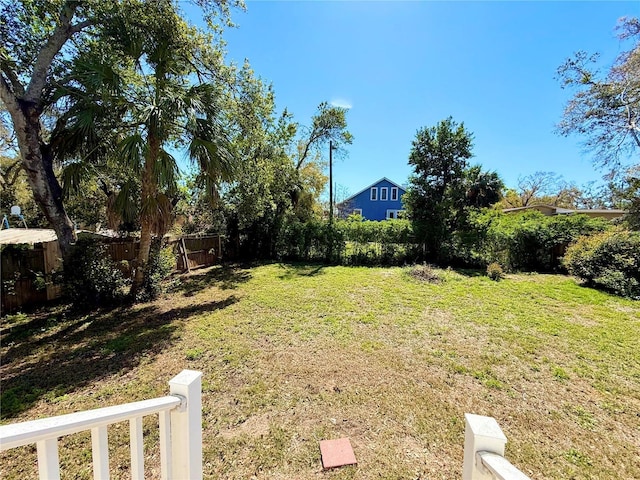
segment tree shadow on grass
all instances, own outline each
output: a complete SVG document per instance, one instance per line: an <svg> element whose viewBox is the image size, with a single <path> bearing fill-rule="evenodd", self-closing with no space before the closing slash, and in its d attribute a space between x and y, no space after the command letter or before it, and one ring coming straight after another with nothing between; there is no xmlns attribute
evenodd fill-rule
<svg viewBox="0 0 640 480"><path fill-rule="evenodd" d="M250 266L246 265L232 264L222 264L185 274L180 276L181 282L173 291L182 292L184 296L192 296L203 290L214 286L224 290L234 289L251 279Z"/></svg>
<svg viewBox="0 0 640 480"><path fill-rule="evenodd" d="M1 396L2 418L10 418L28 409L43 396L59 396L73 391L117 372L123 373L136 367L141 360L157 355L175 343L189 318L198 314L223 309L237 302L238 298L232 295L225 299L162 311L155 305L134 309L121 308L107 312L101 311L88 315L80 315L66 319L62 328L50 328L52 334L46 330L36 337L20 334L20 327L33 330L34 324L30 322L14 327L7 339L12 338L12 342L3 342L7 347L2 355L2 391ZM36 325L41 325L40 320L35 320Z"/></svg>
<svg viewBox="0 0 640 480"><path fill-rule="evenodd" d="M289 280L298 277L313 277L324 273L325 266L321 264L291 263L293 264L282 264L278 265L285 271L278 277L283 280Z"/></svg>

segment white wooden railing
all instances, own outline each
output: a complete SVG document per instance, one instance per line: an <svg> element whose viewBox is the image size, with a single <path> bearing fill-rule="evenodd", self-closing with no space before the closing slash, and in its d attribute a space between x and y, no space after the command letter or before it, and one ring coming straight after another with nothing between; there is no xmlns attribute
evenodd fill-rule
<svg viewBox="0 0 640 480"><path fill-rule="evenodd" d="M91 431L94 480L109 480L108 425L129 420L130 432L131 476L133 480L144 480L143 416L159 414L159 433L162 480L177 479L202 480L202 439L201 372L185 370L169 381L170 395L158 398L8 425L0 426L0 451L35 443L37 447L39 478L43 480L60 480L58 449L58 438L83 431ZM465 434L463 480L531 480L503 457L507 439L494 418L466 413L465 418Z"/></svg>
<svg viewBox="0 0 640 480"><path fill-rule="evenodd" d="M463 472L463 480L530 480L530 478L510 463L504 456L505 446L507 439L494 418L466 413L465 418L465 438Z"/></svg>
<svg viewBox="0 0 640 480"><path fill-rule="evenodd" d="M147 415L159 414L161 470L161 479L202 480L201 372L184 370L169 381L170 395L158 398L9 425L0 426L0 451L35 443L37 447L39 478L43 480L59 480L58 438L66 435L91 430L94 479L109 480L108 425L129 420L130 432L131 472L133 480L142 480L144 476L144 462L142 418Z"/></svg>

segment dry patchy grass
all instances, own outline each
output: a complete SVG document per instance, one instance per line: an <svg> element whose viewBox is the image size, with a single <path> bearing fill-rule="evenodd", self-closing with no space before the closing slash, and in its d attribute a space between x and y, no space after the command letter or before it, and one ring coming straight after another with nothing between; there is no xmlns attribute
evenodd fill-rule
<svg viewBox="0 0 640 480"><path fill-rule="evenodd" d="M248 479L356 478L441 479L460 478L465 411L495 417L508 437L507 458L534 478L640 478L640 304L577 286L571 278L548 275L511 275L499 284L472 272L438 271L439 285L418 281L403 269L325 267L298 265L266 265L250 269L214 267L185 277L181 288L156 303L78 317L62 311L12 318L2 329L3 414L16 421L165 395L169 378L184 368L203 371L204 472L207 478ZM89 435L75 435L61 442L62 471L75 478L91 477ZM321 471L318 441L343 436L350 437L359 465L328 472ZM32 477L35 471L35 448L22 448L2 455L1 478ZM127 425L110 427L113 478L128 478ZM153 477L158 474L157 427L153 419L146 419L145 428L149 433L147 459Z"/></svg>

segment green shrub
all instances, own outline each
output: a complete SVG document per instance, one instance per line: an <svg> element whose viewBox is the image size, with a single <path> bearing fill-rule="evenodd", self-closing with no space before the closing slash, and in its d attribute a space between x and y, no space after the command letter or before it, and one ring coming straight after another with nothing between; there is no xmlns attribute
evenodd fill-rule
<svg viewBox="0 0 640 480"><path fill-rule="evenodd" d="M351 265L370 265L374 264L393 265L400 265L415 258L415 248L411 223L406 220L367 221L358 216L353 216L346 220L337 220L331 224L325 221L311 220L306 222L292 221L285 226L279 240L278 246L279 258L288 260L321 261Z"/></svg>
<svg viewBox="0 0 640 480"><path fill-rule="evenodd" d="M342 229L338 223L331 224L317 220L311 220L304 222L293 220L286 224L278 242L277 249L279 258L290 260L338 262L345 248Z"/></svg>
<svg viewBox="0 0 640 480"><path fill-rule="evenodd" d="M136 301L149 301L156 298L165 291L165 279L176 269L176 258L171 247L160 248L160 242L157 238L152 245L150 253L148 266L141 288L136 297Z"/></svg>
<svg viewBox="0 0 640 480"><path fill-rule="evenodd" d="M495 281L499 281L504 278L504 273L502 268L499 263L495 262L493 262L486 267L487 275L490 279Z"/></svg>
<svg viewBox="0 0 640 480"><path fill-rule="evenodd" d="M614 229L594 235L581 237L572 245L568 249L564 258L564 264L570 273L586 281L589 285L601 288L621 296L640 298L640 233L621 229Z"/></svg>
<svg viewBox="0 0 640 480"><path fill-rule="evenodd" d="M606 230L611 226L606 220L599 218L592 218L582 215L546 216L535 210L517 214L509 214L488 210L473 217L471 224L474 229L475 241L471 248L476 250L472 258L482 260L485 265L496 262L508 271L516 270L535 271L549 271L561 265L558 258L569 244L581 236Z"/></svg>
<svg viewBox="0 0 640 480"><path fill-rule="evenodd" d="M76 306L89 306L112 304L122 300L126 294L125 290L129 282L124 276L118 266L111 258L105 245L91 238L80 238L74 246L71 260L64 273L64 292Z"/></svg>

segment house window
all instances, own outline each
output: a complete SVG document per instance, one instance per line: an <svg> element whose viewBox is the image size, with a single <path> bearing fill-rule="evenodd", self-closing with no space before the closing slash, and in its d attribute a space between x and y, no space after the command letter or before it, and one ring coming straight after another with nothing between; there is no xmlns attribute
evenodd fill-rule
<svg viewBox="0 0 640 480"><path fill-rule="evenodd" d="M378 197L378 191L377 187L372 187L371 189L370 196L370 200L373 201L377 201Z"/></svg>
<svg viewBox="0 0 640 480"><path fill-rule="evenodd" d="M392 187L391 190L391 201L397 201L398 199L398 188L396 187Z"/></svg>
<svg viewBox="0 0 640 480"><path fill-rule="evenodd" d="M386 219L396 219L403 218L404 214L404 210L396 210L390 209L386 211Z"/></svg>
<svg viewBox="0 0 640 480"><path fill-rule="evenodd" d="M355 215L359 215L362 216L362 209L358 208L357 208L353 210L353 214Z"/></svg>
<svg viewBox="0 0 640 480"><path fill-rule="evenodd" d="M380 200L383 201L387 201L388 199L388 188L386 187L381 187L380 190Z"/></svg>

